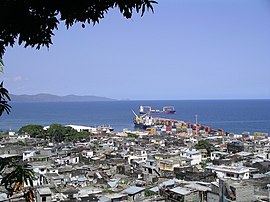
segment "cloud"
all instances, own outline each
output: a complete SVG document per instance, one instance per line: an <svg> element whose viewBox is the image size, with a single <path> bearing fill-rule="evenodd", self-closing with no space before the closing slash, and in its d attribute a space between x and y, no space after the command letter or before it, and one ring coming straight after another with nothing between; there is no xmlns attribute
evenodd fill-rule
<svg viewBox="0 0 270 202"><path fill-rule="evenodd" d="M13 79L14 82L21 81L24 79L20 76L15 76Z"/></svg>
<svg viewBox="0 0 270 202"><path fill-rule="evenodd" d="M15 82L27 81L29 79L25 78L21 77L23 76L15 76L10 78L6 77L2 80L6 81Z"/></svg>

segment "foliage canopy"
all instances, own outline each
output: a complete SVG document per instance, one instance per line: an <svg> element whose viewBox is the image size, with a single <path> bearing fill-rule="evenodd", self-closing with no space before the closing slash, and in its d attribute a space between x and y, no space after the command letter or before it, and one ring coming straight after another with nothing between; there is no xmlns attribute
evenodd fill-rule
<svg viewBox="0 0 270 202"><path fill-rule="evenodd" d="M30 137L34 138L38 138L51 139L49 140L55 142L59 143L64 141L69 142L78 141L80 140L89 138L90 133L88 132L79 132L71 127L65 126L58 124L53 124L46 130L44 130L43 126L39 125L27 125L20 128L18 132L20 134L26 133L30 135Z"/></svg>
<svg viewBox="0 0 270 202"><path fill-rule="evenodd" d="M134 12L144 14L145 10L151 10L153 13L153 4L158 3L153 0L81 0L77 1L71 0L24 0L0 0L0 6L1 10L0 15L0 58L2 57L5 51L5 47L14 45L16 38L20 46L23 42L25 47L30 46L38 49L42 46L49 47L52 43L53 30L57 29L60 22L64 22L67 28L71 27L75 23L81 23L83 28L85 27L85 23L94 24L99 23L100 19L104 18L105 14L111 9L118 8L121 14L126 18L131 18Z"/></svg>
<svg viewBox="0 0 270 202"><path fill-rule="evenodd" d="M30 125L24 126L19 129L18 133L21 134L26 133L30 135L30 136L34 138L38 137L42 137L42 136L44 133L43 126L39 125L36 125L32 124Z"/></svg>
<svg viewBox="0 0 270 202"><path fill-rule="evenodd" d="M206 149L209 154L210 154L211 148L211 144L206 140L199 140L197 144L195 146L196 149Z"/></svg>

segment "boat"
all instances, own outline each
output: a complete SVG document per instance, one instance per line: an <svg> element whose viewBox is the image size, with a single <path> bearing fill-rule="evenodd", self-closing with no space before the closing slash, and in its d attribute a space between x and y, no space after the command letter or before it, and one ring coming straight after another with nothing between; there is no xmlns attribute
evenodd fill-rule
<svg viewBox="0 0 270 202"><path fill-rule="evenodd" d="M150 128L155 125L153 124L152 120L152 116L151 115L146 113L141 116L137 115L132 109L132 111L135 116L135 118L133 122L134 122L134 127L140 129L147 130L145 129Z"/></svg>
<svg viewBox="0 0 270 202"><path fill-rule="evenodd" d="M134 127L140 129L146 130L153 127L158 128L170 127L178 125L182 125L185 123L182 121L171 119L159 117L152 117L152 115L148 113L144 114L140 116L138 115L132 110L132 111L135 116L134 123Z"/></svg>
<svg viewBox="0 0 270 202"><path fill-rule="evenodd" d="M176 111L173 106L164 106L162 110L154 109L153 110L151 106L142 106L141 104L139 112L141 113L139 114L149 114L156 113L171 114L175 114L176 112Z"/></svg>

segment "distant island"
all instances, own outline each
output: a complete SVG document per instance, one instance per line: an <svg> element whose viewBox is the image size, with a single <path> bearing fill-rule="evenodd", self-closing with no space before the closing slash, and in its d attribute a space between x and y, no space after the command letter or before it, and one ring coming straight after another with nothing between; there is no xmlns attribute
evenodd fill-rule
<svg viewBox="0 0 270 202"><path fill-rule="evenodd" d="M42 93L41 94L31 95L18 95L10 94L11 100L11 101L16 102L83 102L102 101L117 101L114 99L104 97L94 96L83 96L73 95L59 96L50 94Z"/></svg>

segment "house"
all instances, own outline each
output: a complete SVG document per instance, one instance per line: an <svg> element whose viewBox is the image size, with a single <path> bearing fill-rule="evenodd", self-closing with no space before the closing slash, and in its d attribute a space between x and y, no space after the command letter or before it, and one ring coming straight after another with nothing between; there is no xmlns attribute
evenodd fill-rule
<svg viewBox="0 0 270 202"><path fill-rule="evenodd" d="M153 165L145 164L146 165L142 165L143 175L143 179L148 182L153 182L151 183L158 181L158 178L162 175L159 172L158 168L157 167Z"/></svg>
<svg viewBox="0 0 270 202"><path fill-rule="evenodd" d="M72 156L74 157L70 156L64 156L66 157L58 158L55 160L56 163L61 165L72 164L78 164L79 162L79 156Z"/></svg>
<svg viewBox="0 0 270 202"><path fill-rule="evenodd" d="M129 187L121 192L127 194L128 194L128 201L134 202L138 202L143 201L144 193L142 192L146 189L145 188L134 186L130 186L132 187Z"/></svg>
<svg viewBox="0 0 270 202"><path fill-rule="evenodd" d="M30 157L32 157L36 155L36 151L28 150L29 151L24 151L23 154L23 161L29 161L30 159Z"/></svg>
<svg viewBox="0 0 270 202"><path fill-rule="evenodd" d="M36 194L37 192L36 198L37 202L50 202L52 201L51 197L52 199L52 193L49 187L40 187L42 188L38 188Z"/></svg>
<svg viewBox="0 0 270 202"><path fill-rule="evenodd" d="M128 163L131 164L132 160L140 160L145 162L148 159L147 154L145 150L141 149L137 148L139 149L135 149L135 150L130 152L130 154L126 156Z"/></svg>
<svg viewBox="0 0 270 202"><path fill-rule="evenodd" d="M198 169L198 168L194 166L190 166L188 167L178 168L174 168L174 173L177 179L189 181L199 181L208 182L212 182L216 180L216 174L212 172L203 171Z"/></svg>
<svg viewBox="0 0 270 202"><path fill-rule="evenodd" d="M225 182L221 184L224 189L224 192L223 197L222 197L224 201L228 201L245 202L250 202L255 201L254 194L254 187L250 186L242 186L241 184L237 185L238 184ZM223 189L220 190L223 191Z"/></svg>
<svg viewBox="0 0 270 202"><path fill-rule="evenodd" d="M201 154L201 158L203 161L207 161L209 159L209 155L207 150L205 149L199 149L199 151Z"/></svg>
<svg viewBox="0 0 270 202"><path fill-rule="evenodd" d="M210 156L211 160L214 160L219 159L228 155L228 153L226 152L217 151L213 151L212 153L211 151L211 158Z"/></svg>
<svg viewBox="0 0 270 202"><path fill-rule="evenodd" d="M30 156L29 159L31 161L41 161L48 162L50 158L50 155L33 155L35 156Z"/></svg>
<svg viewBox="0 0 270 202"><path fill-rule="evenodd" d="M202 159L202 157L200 151L199 151L195 149L190 150L188 149L182 149L180 153L181 158L182 157L185 157L191 160L191 165L195 165L200 163Z"/></svg>
<svg viewBox="0 0 270 202"><path fill-rule="evenodd" d="M89 179L84 176L74 176L76 177L71 177L70 180L69 184L76 187L78 186L81 187L86 187L89 183Z"/></svg>
<svg viewBox="0 0 270 202"><path fill-rule="evenodd" d="M94 154L93 150L84 150L81 152L83 157L87 158L91 158L95 155Z"/></svg>
<svg viewBox="0 0 270 202"><path fill-rule="evenodd" d="M176 201L187 202L191 201L194 202L198 202L202 201L200 199L199 191L196 191L192 189L184 187L179 186L171 189L161 189L161 195L165 197L167 201Z"/></svg>
<svg viewBox="0 0 270 202"><path fill-rule="evenodd" d="M86 186L88 187L80 187L79 190L78 197L79 195L79 200L82 202L99 202L98 198L98 194L99 195L101 194L103 189L90 186Z"/></svg>
<svg viewBox="0 0 270 202"><path fill-rule="evenodd" d="M112 194L108 194L104 195L99 198L98 202L121 202L119 201L123 202L121 201L125 202L123 201L129 201L128 198L127 194L119 193L114 193Z"/></svg>
<svg viewBox="0 0 270 202"><path fill-rule="evenodd" d="M86 126L74 125L65 125L66 127L70 127L74 129L79 132L89 132L95 134L97 134L97 128L93 127Z"/></svg>
<svg viewBox="0 0 270 202"><path fill-rule="evenodd" d="M233 166L215 165L210 165L205 168L208 170L214 172L217 174L217 177L222 178L229 178L237 180L240 179L248 179L250 178L250 174L254 169L248 167L240 166Z"/></svg>
<svg viewBox="0 0 270 202"><path fill-rule="evenodd" d="M78 196L79 190L72 186L70 186L65 188L60 192L66 197L64 198L68 199L72 201L78 201Z"/></svg>
<svg viewBox="0 0 270 202"><path fill-rule="evenodd" d="M157 160L157 164L160 170L165 171L173 171L175 167L181 167L186 165L190 163L190 159L183 157L182 158L179 154L179 151L174 151L176 152L169 153L167 152L154 154L154 158Z"/></svg>
<svg viewBox="0 0 270 202"><path fill-rule="evenodd" d="M25 141L23 140L28 139L30 138L30 135L26 133L18 135L17 140Z"/></svg>
<svg viewBox="0 0 270 202"><path fill-rule="evenodd" d="M265 160L270 160L270 146L268 145L264 145L256 144L254 148L254 155L258 157L263 158Z"/></svg>
<svg viewBox="0 0 270 202"><path fill-rule="evenodd" d="M173 168L180 167L180 160L170 159L166 160L160 160L159 163L159 169L162 171L172 171L175 169Z"/></svg>

